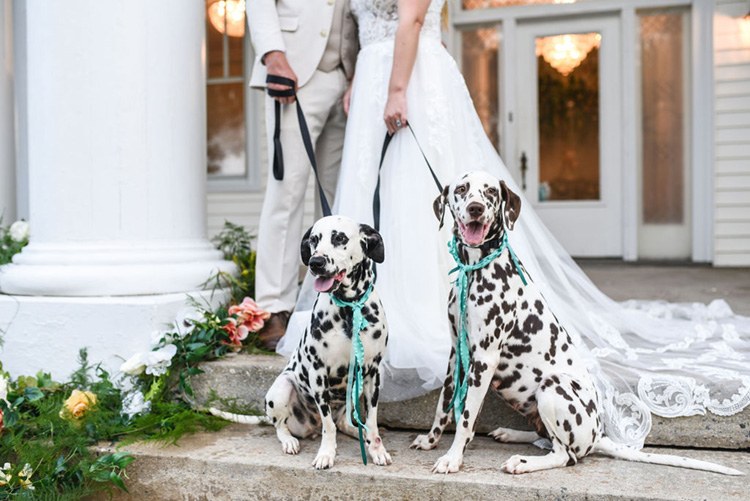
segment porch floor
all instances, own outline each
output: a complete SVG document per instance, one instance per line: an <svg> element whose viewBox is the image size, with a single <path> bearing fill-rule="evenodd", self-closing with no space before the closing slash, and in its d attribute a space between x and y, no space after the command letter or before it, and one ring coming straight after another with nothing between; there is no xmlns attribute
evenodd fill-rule
<svg viewBox="0 0 750 501"><path fill-rule="evenodd" d="M662 299L672 302L695 302L708 303L715 299L724 298L737 314L750 315L750 267L736 268L717 268L709 265L660 263L627 263L617 260L578 259L577 262L597 286L613 299L620 301L631 299Z"/></svg>

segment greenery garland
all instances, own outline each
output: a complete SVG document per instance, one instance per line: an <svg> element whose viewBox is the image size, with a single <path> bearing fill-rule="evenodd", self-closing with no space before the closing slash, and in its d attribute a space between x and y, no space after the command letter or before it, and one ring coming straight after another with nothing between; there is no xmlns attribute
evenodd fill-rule
<svg viewBox="0 0 750 501"><path fill-rule="evenodd" d="M102 490L122 489L126 491L126 467L136 458L119 448L140 440L149 440L174 445L183 435L202 430L219 430L229 423L193 407L192 378L202 372L197 364L241 350L257 353L257 332L269 316L251 300L254 290L255 254L250 247L252 238L244 228L228 222L214 241L225 257L237 263L239 276L221 273L206 282L230 291L231 298L228 304L214 311L192 299L169 329L159 333L150 352L135 354L122 365L120 374L112 375L99 365L92 365L84 348L79 353L79 367L64 384L56 382L44 372L11 380L0 364L0 499L78 499ZM117 453L98 456L93 447L101 441L119 444ZM10 233L0 227L0 241L4 242Z"/></svg>

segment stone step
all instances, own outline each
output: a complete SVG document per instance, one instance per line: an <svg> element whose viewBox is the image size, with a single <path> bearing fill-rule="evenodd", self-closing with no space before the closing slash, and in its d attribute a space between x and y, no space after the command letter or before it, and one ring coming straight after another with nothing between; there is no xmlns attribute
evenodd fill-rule
<svg viewBox="0 0 750 501"><path fill-rule="evenodd" d="M416 433L381 429L383 440L393 459L393 464L385 467L361 464L358 441L342 435L337 436L338 451L335 464L331 470L316 471L311 466L321 439L302 440L300 453L295 456L284 455L271 426L232 425L219 432L198 434L181 438L178 446L164 447L157 444L134 444L123 448L138 458L128 468L129 495L121 491L114 493L117 500L250 499L274 500L322 499L337 500L408 499L421 501L440 500L588 500L683 500L688 499L747 500L748 478L656 465L636 463L595 456L585 458L575 466L515 476L499 470L503 461L514 454L543 455L543 451L530 445L496 443L488 437L478 436L467 449L463 467L459 473L443 475L429 473L433 464L448 448L453 435L447 434L435 451L420 451L408 449ZM750 453L733 451L679 450L680 455L715 462L750 474ZM648 448L649 452L676 453L670 449Z"/></svg>
<svg viewBox="0 0 750 501"><path fill-rule="evenodd" d="M205 373L193 378L193 384L197 399L200 404L206 404L213 389L221 398L237 399L237 403L253 405L263 411L265 393L286 364L285 357L270 355L248 355L242 354L200 365ZM729 417L721 417L711 414L669 419L653 415L653 429L645 442L650 445L734 449L750 449L750 406L742 412ZM381 425L397 429L424 430L431 426L438 396L436 391L422 397L404 401L383 403L379 407L379 421ZM521 429L530 429L527 421L498 398L493 392L489 392L481 414L477 428L478 433L486 433L500 426Z"/></svg>

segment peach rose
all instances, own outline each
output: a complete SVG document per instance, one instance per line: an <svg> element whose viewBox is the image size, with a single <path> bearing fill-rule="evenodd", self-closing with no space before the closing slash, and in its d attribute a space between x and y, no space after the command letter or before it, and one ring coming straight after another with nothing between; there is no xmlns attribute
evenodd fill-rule
<svg viewBox="0 0 750 501"><path fill-rule="evenodd" d="M238 324L238 320L231 317L227 319L229 323L221 327L228 333L230 340L222 342L236 348L240 348L242 340L246 339L249 333L248 328L242 324Z"/></svg>
<svg viewBox="0 0 750 501"><path fill-rule="evenodd" d="M252 332L256 332L263 328L265 320L270 319L270 313L259 308L259 307L252 298L246 297L241 304L230 307L228 311L229 315L237 315L238 322L246 327Z"/></svg>
<svg viewBox="0 0 750 501"><path fill-rule="evenodd" d="M96 395L89 391L73 390L70 397L64 402L63 408L60 412L60 416L67 419L76 418L74 419L79 419L91 410L97 403Z"/></svg>

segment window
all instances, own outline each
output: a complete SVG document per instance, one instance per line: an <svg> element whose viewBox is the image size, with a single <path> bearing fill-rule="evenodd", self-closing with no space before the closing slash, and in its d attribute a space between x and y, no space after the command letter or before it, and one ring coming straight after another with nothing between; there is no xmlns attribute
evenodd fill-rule
<svg viewBox="0 0 750 501"><path fill-rule="evenodd" d="M245 189L257 187L259 177L257 171L258 159L256 110L259 108L255 94L248 87L247 82L252 68L253 54L246 25L244 0L206 0L206 59L207 81L206 92L207 100L207 170L209 178L209 186L224 189Z"/></svg>

